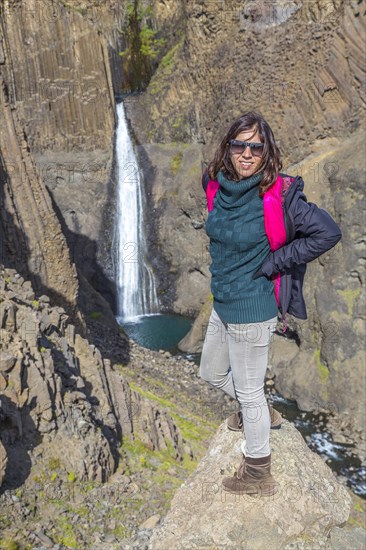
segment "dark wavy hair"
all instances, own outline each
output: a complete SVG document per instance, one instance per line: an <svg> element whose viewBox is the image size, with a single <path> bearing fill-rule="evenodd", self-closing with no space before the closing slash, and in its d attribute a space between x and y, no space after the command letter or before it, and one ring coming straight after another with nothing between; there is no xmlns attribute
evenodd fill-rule
<svg viewBox="0 0 366 550"><path fill-rule="evenodd" d="M214 155L213 160L209 163L208 170L210 178L215 180L220 169L225 177L234 181L241 181L230 159L230 148L228 143L231 139L235 139L242 131L246 131L254 128L254 134L257 129L261 140L264 144L262 162L259 169L263 172L263 177L259 187L259 196L262 197L267 189L275 182L278 174L282 167L282 163L278 146L276 145L273 133L269 125L260 113L255 111L252 111L244 114L234 121L223 137L221 142Z"/></svg>

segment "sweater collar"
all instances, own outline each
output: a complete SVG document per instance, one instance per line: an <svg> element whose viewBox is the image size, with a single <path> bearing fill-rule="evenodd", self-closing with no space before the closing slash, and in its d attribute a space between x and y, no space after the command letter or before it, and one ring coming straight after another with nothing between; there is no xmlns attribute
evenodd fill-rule
<svg viewBox="0 0 366 550"><path fill-rule="evenodd" d="M232 180L227 179L220 170L217 175L217 179L220 185L220 194L221 198L225 203L230 204L238 204L238 200L241 204L243 198L245 200L244 196L255 187L259 184L263 177L263 172L260 172L249 177L241 180L237 182Z"/></svg>

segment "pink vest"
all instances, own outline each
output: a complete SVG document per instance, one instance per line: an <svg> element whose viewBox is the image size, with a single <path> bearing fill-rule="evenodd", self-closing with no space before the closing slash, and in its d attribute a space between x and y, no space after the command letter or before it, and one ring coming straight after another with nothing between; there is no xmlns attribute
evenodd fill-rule
<svg viewBox="0 0 366 550"><path fill-rule="evenodd" d="M265 193L263 198L264 218L264 225L271 251L272 252L282 246L286 243L286 231L283 210L283 201L289 187L295 179L294 177L283 177L278 175L276 181ZM209 213L213 209L214 203L214 198L220 186L219 182L215 180L209 180L206 190L207 205ZM274 291L277 304L280 307L280 283L281 275L278 273L272 277L274 285Z"/></svg>

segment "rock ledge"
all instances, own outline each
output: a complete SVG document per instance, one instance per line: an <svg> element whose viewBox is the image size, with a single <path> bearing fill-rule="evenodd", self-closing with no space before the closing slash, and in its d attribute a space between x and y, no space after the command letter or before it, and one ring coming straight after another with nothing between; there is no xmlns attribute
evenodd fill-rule
<svg viewBox="0 0 366 550"><path fill-rule="evenodd" d="M196 470L180 488L172 501L171 509L161 526L156 528L150 540L150 550L216 549L246 549L251 550L269 548L277 549L292 548L332 548L329 534L331 530L347 521L350 511L351 497L322 459L308 448L300 433L290 422L284 421L280 430L271 434L272 472L281 489L272 497L240 496L226 493L220 488L223 477L234 473L241 460L241 434L228 431L224 422L219 428L206 455Z"/></svg>

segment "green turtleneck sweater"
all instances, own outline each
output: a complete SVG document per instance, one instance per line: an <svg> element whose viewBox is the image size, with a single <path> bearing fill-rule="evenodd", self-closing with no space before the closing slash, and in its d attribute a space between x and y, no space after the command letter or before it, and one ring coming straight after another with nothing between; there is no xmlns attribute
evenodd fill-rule
<svg viewBox="0 0 366 550"><path fill-rule="evenodd" d="M210 253L212 261L210 269L212 275L211 286L211 291L214 297L213 306L222 320L228 323L249 323L265 321L278 315L278 307L275 299L273 282L264 276L253 280L252 275L261 265L270 252L269 242L264 227L263 200L259 196L259 184L262 178L262 172L237 182L226 179L220 170L217 178L220 184L214 200L214 208L208 215L205 225L206 232L210 239Z"/></svg>

